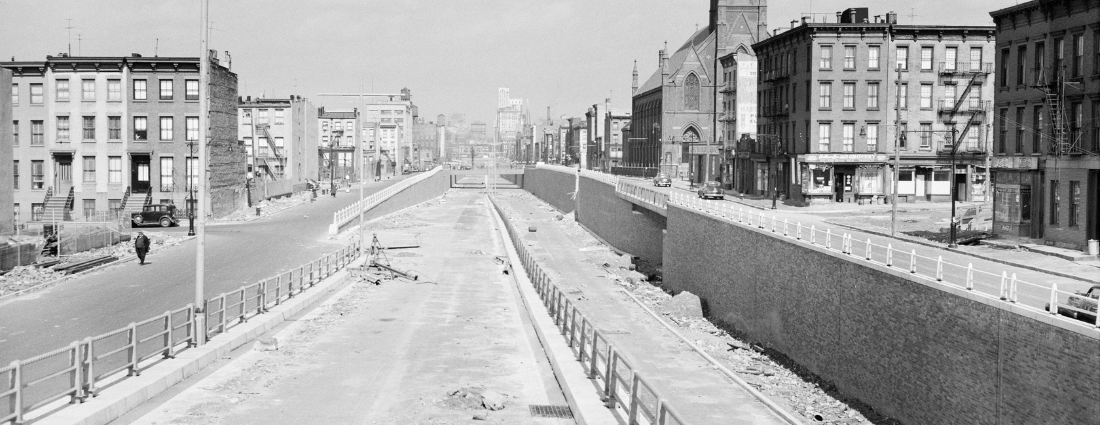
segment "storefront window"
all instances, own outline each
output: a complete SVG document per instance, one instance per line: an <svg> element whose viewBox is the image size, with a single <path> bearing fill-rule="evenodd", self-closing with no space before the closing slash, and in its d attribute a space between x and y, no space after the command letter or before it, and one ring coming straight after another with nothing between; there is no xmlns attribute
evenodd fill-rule
<svg viewBox="0 0 1100 425"><path fill-rule="evenodd" d="M935 169L932 174L931 194L938 195L948 195L951 193L950 170L946 169Z"/></svg>
<svg viewBox="0 0 1100 425"><path fill-rule="evenodd" d="M857 169L856 174L858 189L858 193L865 195L882 193L882 167L861 167Z"/></svg>
<svg viewBox="0 0 1100 425"><path fill-rule="evenodd" d="M898 194L910 195L915 194L914 171L913 169L903 169L898 171Z"/></svg>
<svg viewBox="0 0 1100 425"><path fill-rule="evenodd" d="M804 164L802 173L803 179L803 189L805 194L828 194L832 193L832 180L830 167L816 164Z"/></svg>

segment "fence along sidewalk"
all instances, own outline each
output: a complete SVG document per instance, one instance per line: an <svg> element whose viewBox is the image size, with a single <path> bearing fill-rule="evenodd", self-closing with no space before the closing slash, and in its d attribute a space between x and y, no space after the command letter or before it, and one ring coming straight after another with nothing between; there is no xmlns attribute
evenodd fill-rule
<svg viewBox="0 0 1100 425"><path fill-rule="evenodd" d="M428 178L433 176L441 170L440 166L428 171L407 179L385 188L335 212L333 216L333 222L329 229L329 234L334 235L339 233L339 228L353 219L358 217L360 213L360 209L365 212L373 208L385 200L402 191Z"/></svg>
<svg viewBox="0 0 1100 425"><path fill-rule="evenodd" d="M1059 290L1056 284L1038 284L1018 279L1015 273L1004 271L998 273L974 268L972 263L962 265L945 261L941 254L934 257L918 254L916 249L905 251L893 248L892 244L882 245L873 243L870 238L863 240L854 239L849 233L833 233L832 229L819 229L814 226L806 227L799 223L791 223L786 219L780 221L773 215L769 220L763 212L747 212L739 206L736 211L730 203L701 200L676 192L670 194L669 202L686 209L705 214L736 224L755 228L761 231L776 233L799 242L823 247L828 250L837 250L846 255L861 259L869 266L904 270L917 277L973 292L1019 306L1029 310L1057 315L1060 307L1063 311L1093 316L1088 326L1100 329L1100 315L1081 307L1082 302L1090 304L1095 308L1097 300L1070 292ZM1041 297L1031 296L1020 296L1019 289L1020 285L1047 294ZM1065 317L1069 323L1081 323ZM1076 301L1077 306L1070 305L1070 300Z"/></svg>
<svg viewBox="0 0 1100 425"><path fill-rule="evenodd" d="M0 367L0 423L22 424L27 414L68 396L71 403L81 402L102 392L101 382L113 379L121 372L127 372L121 379L139 375L143 370L156 364L147 361L156 357L172 358L181 350L196 346L198 332L203 332L206 340L227 332L235 326L272 308L314 286L344 267L361 254L361 243L357 241L293 270L205 300L207 329L197 329L193 304L96 336L73 342L69 346Z"/></svg>

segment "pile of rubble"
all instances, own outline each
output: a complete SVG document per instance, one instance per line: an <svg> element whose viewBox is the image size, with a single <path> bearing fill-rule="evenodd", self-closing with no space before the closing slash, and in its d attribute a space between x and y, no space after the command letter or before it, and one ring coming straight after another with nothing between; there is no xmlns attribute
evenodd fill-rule
<svg viewBox="0 0 1100 425"><path fill-rule="evenodd" d="M0 277L0 296L24 290L62 278L64 274L53 270L35 267L36 266L17 266L9 272Z"/></svg>
<svg viewBox="0 0 1100 425"><path fill-rule="evenodd" d="M257 217L256 213L257 207L260 211L259 217L268 217L289 208L305 203L309 202L311 196L309 192L304 192L290 196L281 198L264 200L254 204L250 207L240 209L226 216L208 220L212 223L227 223L247 221Z"/></svg>

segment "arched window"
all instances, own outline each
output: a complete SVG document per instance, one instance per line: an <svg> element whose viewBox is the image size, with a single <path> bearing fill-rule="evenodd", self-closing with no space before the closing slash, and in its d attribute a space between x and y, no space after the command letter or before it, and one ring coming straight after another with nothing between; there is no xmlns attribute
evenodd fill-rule
<svg viewBox="0 0 1100 425"><path fill-rule="evenodd" d="M684 110L694 111L699 110L700 102L700 86L698 77L693 73L688 75L685 79L683 87L684 105Z"/></svg>
<svg viewBox="0 0 1100 425"><path fill-rule="evenodd" d="M683 134L683 143L688 144L695 143L699 143L700 139L698 131L693 127L689 127Z"/></svg>

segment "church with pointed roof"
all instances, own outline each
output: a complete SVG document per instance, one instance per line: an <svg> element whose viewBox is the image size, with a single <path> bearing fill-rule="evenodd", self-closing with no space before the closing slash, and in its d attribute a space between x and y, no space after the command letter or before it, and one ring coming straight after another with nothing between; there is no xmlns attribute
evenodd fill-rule
<svg viewBox="0 0 1100 425"><path fill-rule="evenodd" d="M634 71L631 135L624 148L623 165L638 167L658 167L674 176L685 177L691 174L696 181L714 177L717 172L719 159L719 143L722 133L716 111L720 111L718 87L724 83L717 62L719 58L734 53L753 55L752 45L767 37L766 18L767 0L710 0L709 25L696 31L675 51L669 52L667 44L660 52L658 69L639 86L636 65Z"/></svg>

